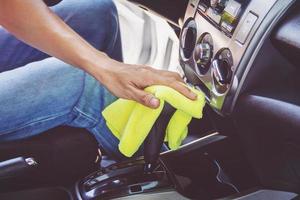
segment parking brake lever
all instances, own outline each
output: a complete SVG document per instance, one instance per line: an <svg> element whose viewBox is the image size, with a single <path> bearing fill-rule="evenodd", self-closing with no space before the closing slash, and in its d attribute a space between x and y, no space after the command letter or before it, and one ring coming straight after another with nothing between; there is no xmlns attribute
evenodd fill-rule
<svg viewBox="0 0 300 200"><path fill-rule="evenodd" d="M144 172L147 173L152 173L156 167L157 165L158 158L164 141L167 126L170 120L170 119L176 110L171 105L166 102L165 103L160 115L157 119L149 133L144 143L144 155L145 163Z"/></svg>

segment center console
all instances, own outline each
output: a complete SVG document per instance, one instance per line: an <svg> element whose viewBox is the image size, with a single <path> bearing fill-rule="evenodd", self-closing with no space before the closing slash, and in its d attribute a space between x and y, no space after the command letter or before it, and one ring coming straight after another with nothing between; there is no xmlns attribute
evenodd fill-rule
<svg viewBox="0 0 300 200"><path fill-rule="evenodd" d="M234 194L239 192L239 188L245 188L239 184L240 181L234 180L234 176L238 176L247 179L247 183L252 183L251 178L245 177L250 174L241 156L238 145L229 144L232 140L216 132L190 142L175 151L167 151L160 153L165 136L167 125L175 110L170 104L165 103L161 113L154 124L145 140L143 148L144 152L143 157L130 159L131 160L111 165L93 173L77 182L76 189L77 198L85 200L104 199L116 199L143 194L144 196L156 194L155 198L160 199L159 194L163 195L167 192L172 192L172 196L176 196L177 199L195 198L207 199L218 198ZM234 167L228 167L232 158L239 161L238 167L242 167L238 170ZM221 150L226 148L226 154ZM234 152L229 150L234 148ZM246 176L243 174L237 175L245 172Z"/></svg>
<svg viewBox="0 0 300 200"><path fill-rule="evenodd" d="M246 170L245 163L240 155L236 155L240 152L237 146L233 152L227 147L230 146L228 138L217 133L214 133L183 146L178 151L170 151L162 153L154 170L150 173L145 173L144 167L146 163L142 157L111 165L93 173L81 180L77 182L76 187L77 198L82 200L107 199L129 199L139 197L146 199L178 199L182 200L187 199L214 199L224 197L238 193L240 189L251 187L250 185L244 185L239 183L238 179L246 179L248 183L253 184L251 176L254 177ZM220 149L227 149L226 153L221 153ZM239 161L238 165L231 163ZM233 164L233 168L229 167Z"/></svg>
<svg viewBox="0 0 300 200"><path fill-rule="evenodd" d="M257 30L267 14L275 4L276 0L265 1L255 0L190 0L185 17L184 23L180 37L180 63L186 77L187 82L197 87L205 93L208 104L216 111L220 114L224 115L228 114L232 111L233 103L233 99L241 81L243 72L241 64L244 54Z"/></svg>
<svg viewBox="0 0 300 200"><path fill-rule="evenodd" d="M156 169L151 173L145 173L143 169L144 169L145 162L142 158L138 158L133 160L117 164L112 165L108 167L93 173L77 183L77 191L78 195L83 199L109 199L126 196L143 193L147 193L162 190L170 190L172 184L171 183L168 177L165 169L162 165L158 165Z"/></svg>
<svg viewBox="0 0 300 200"><path fill-rule="evenodd" d="M257 180L245 157L242 149L235 137L227 137L215 132L184 145L178 150L165 152L150 162L147 152L144 153L145 159L143 157L112 165L96 172L77 182L76 187L77 198L84 200L101 199L129 199L133 198L162 199L167 194L174 199L216 199L234 195L258 185ZM215 111L221 115L231 114L236 96L242 84L244 75L247 71L247 65L249 60L245 59L246 55L251 47L258 31L271 11L278 1L274 0L263 1L259 0L190 0L188 5L179 39L179 60L187 83L192 85L204 93L208 104ZM166 128L159 126L154 132L160 132ZM146 149L158 149L159 145L155 145L150 148L150 144ZM159 140L163 141L164 136L158 136ZM280 6L276 5L279 11Z"/></svg>

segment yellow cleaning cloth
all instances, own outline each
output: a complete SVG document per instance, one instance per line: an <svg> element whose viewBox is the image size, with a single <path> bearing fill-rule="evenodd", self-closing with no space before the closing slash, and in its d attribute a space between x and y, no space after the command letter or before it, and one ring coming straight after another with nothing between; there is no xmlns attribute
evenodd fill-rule
<svg viewBox="0 0 300 200"><path fill-rule="evenodd" d="M168 142L168 146L173 150L178 148L187 135L188 131L187 126L191 121L192 117L200 119L202 116L202 111L205 104L205 98L203 93L193 88L190 88L193 92L197 94L197 100L193 101L187 98L175 90L169 87L157 85L151 86L144 90L151 93L157 98L160 99L160 105L157 109L152 109L145 106L134 101L122 99L119 99L104 109L102 113L106 121L107 126L116 137L120 140L119 147L120 152L130 158L139 148L143 143L162 110L165 101L172 105L176 110L171 118L166 130L166 134L165 141Z"/></svg>

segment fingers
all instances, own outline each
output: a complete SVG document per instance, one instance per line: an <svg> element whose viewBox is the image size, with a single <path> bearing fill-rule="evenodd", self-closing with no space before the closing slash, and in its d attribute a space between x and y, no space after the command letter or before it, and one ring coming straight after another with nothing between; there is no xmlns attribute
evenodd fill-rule
<svg viewBox="0 0 300 200"><path fill-rule="evenodd" d="M179 82L174 82L169 85L171 87L182 94L183 95L192 100L196 100L197 99L197 95L194 93L187 87Z"/></svg>
<svg viewBox="0 0 300 200"><path fill-rule="evenodd" d="M183 95L192 100L196 100L197 99L197 95L194 93L187 87L183 84L181 84L185 82L183 80L178 73L174 72L159 70L157 70L158 73L160 78L159 79L159 84L162 84L170 87L181 93Z"/></svg>
<svg viewBox="0 0 300 200"><path fill-rule="evenodd" d="M182 78L179 73L169 71L159 70L158 69L158 73L162 75L166 78L171 78L175 79L175 80L183 83L184 82Z"/></svg>
<svg viewBox="0 0 300 200"><path fill-rule="evenodd" d="M178 73L163 70L159 70L145 66L135 67L134 66L131 68L127 68L127 70L119 72L118 74L114 74L114 78L118 80L113 82L116 84L109 85L110 90L117 96L122 98L134 100L146 106L151 108L155 108L159 107L160 101L153 94L145 92L144 89L145 88L152 85L164 85L172 88L179 92L183 95L192 100L196 100L198 96L194 93L187 87L183 84L184 82Z"/></svg>
<svg viewBox="0 0 300 200"><path fill-rule="evenodd" d="M153 94L145 92L145 91L132 87L133 96L134 100L146 106L151 108L155 108L159 107L160 103L159 99L156 98Z"/></svg>
<svg viewBox="0 0 300 200"><path fill-rule="evenodd" d="M162 84L170 87L181 93L183 95L192 100L196 100L197 99L197 95L194 93L187 87L183 84L184 82L183 80L178 73L166 71L160 76L160 84Z"/></svg>

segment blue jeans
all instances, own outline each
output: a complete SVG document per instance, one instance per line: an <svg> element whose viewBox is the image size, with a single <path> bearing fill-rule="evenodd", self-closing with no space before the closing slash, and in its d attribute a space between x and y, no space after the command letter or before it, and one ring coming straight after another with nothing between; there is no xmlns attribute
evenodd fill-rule
<svg viewBox="0 0 300 200"><path fill-rule="evenodd" d="M37 50L16 39L4 29L0 27L0 141L9 141L29 137L40 133L57 126L62 125L85 128L94 134L99 143L105 150L108 154L116 159L122 159L123 157L118 150L118 141L109 131L101 114L102 109L116 99L101 84L88 74L61 61ZM56 13L71 27L91 44L98 49L105 52L111 57L117 60L122 60L121 44L117 11L115 6L111 0L65 0L50 9Z"/></svg>

